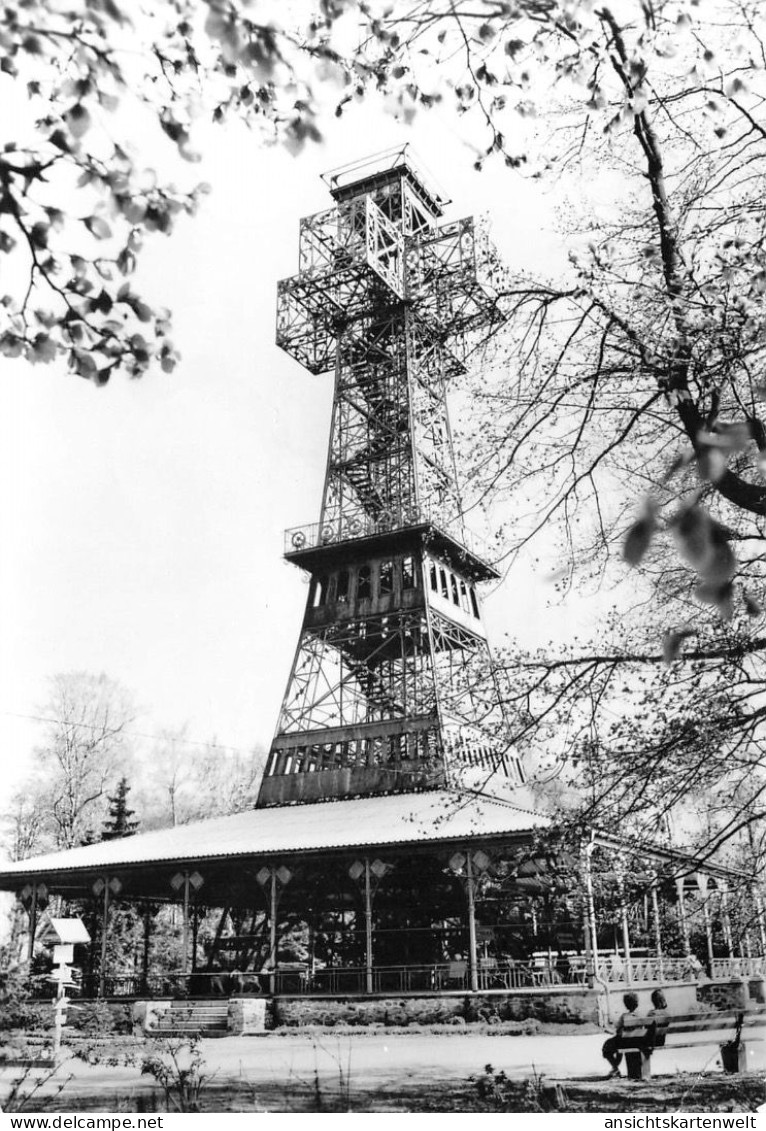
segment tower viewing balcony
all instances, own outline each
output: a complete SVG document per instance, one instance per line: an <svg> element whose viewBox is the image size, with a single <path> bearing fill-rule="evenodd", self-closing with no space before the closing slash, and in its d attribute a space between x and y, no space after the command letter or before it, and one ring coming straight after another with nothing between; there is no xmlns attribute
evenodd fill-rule
<svg viewBox="0 0 766 1131"><path fill-rule="evenodd" d="M453 555L457 549L467 564L470 560L470 571L477 579L488 580L499 578L499 574L492 562L492 551L486 542L460 524L454 529L436 520L409 512L406 516L402 514L375 520L369 515L344 521L341 516L334 524L314 522L285 529L284 537L284 557L292 563L307 569L313 568L323 559L327 560L347 552L349 542L370 542L383 537L405 542L413 536L420 541L440 543L448 553L451 546Z"/></svg>

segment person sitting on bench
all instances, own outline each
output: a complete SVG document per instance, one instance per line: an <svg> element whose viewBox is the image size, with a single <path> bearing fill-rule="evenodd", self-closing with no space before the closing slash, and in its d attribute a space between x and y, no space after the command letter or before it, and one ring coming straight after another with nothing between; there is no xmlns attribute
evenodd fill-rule
<svg viewBox="0 0 766 1131"><path fill-rule="evenodd" d="M648 1016L654 1022L653 1048L662 1048L665 1044L665 1039L668 1020L668 1005L665 997L663 993L660 989L655 989L651 995L651 1002L653 1007L649 1012Z"/></svg>
<svg viewBox="0 0 766 1131"><path fill-rule="evenodd" d="M614 1035L606 1040L602 1047L602 1054L611 1066L611 1071L608 1078L620 1075L619 1066L623 1058L621 1050L625 1045L623 1034L626 1017L634 1015L640 1001L634 992L628 992L622 997L626 1012L619 1018Z"/></svg>

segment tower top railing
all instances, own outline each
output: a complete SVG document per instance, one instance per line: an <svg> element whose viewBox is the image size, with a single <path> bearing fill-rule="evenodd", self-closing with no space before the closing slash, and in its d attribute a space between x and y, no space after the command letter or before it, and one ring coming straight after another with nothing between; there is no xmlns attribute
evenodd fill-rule
<svg viewBox="0 0 766 1131"><path fill-rule="evenodd" d="M322 179L334 197L344 193L353 186L398 171L408 176L432 204L439 215L451 200L429 171L425 170L420 160L415 158L408 142L400 146L385 150L360 160L343 165L322 174Z"/></svg>
<svg viewBox="0 0 766 1131"><path fill-rule="evenodd" d="M496 572L492 564L494 553L490 545L473 531L465 527L459 519L450 521L441 516L435 517L421 512L404 515L387 515L376 520L369 515L344 516L334 521L307 523L286 529L284 533L284 554L288 558L305 550L333 546L385 534L392 534L418 527L429 526L444 533L457 544L463 547L489 570L489 576L495 576Z"/></svg>

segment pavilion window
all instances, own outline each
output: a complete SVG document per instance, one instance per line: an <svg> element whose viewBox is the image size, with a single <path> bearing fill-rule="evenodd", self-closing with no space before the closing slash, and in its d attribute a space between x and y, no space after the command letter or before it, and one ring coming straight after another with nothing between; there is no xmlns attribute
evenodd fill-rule
<svg viewBox="0 0 766 1131"><path fill-rule="evenodd" d="M433 592L438 592L437 568L435 563L430 563L429 574L430 587Z"/></svg>
<svg viewBox="0 0 766 1131"><path fill-rule="evenodd" d="M441 594L445 599L449 600L449 590L446 570L442 567L439 568L440 584L440 588Z"/></svg>
<svg viewBox="0 0 766 1131"><path fill-rule="evenodd" d="M452 600L455 605L459 607L460 599L459 601L458 584L457 579L454 574L450 574L451 590Z"/></svg>
<svg viewBox="0 0 766 1131"><path fill-rule="evenodd" d="M470 615L471 611L467 588L465 580L461 578L460 581L460 605L465 612Z"/></svg>
<svg viewBox="0 0 766 1131"><path fill-rule="evenodd" d="M349 574L348 570L341 570L338 575L336 586L336 602L347 603L349 590Z"/></svg>
<svg viewBox="0 0 766 1131"><path fill-rule="evenodd" d="M478 603L475 591L472 585L469 590L472 611L475 618L479 619L479 612Z"/></svg>

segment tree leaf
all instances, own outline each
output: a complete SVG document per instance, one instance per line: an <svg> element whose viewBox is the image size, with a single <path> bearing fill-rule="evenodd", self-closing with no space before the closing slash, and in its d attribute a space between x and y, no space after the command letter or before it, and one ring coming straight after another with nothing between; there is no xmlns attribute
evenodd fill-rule
<svg viewBox="0 0 766 1131"><path fill-rule="evenodd" d="M629 529L626 535L623 546L623 557L627 564L633 567L638 566L644 557L650 545L657 525L653 511L648 511L645 515L634 523Z"/></svg>
<svg viewBox="0 0 766 1131"><path fill-rule="evenodd" d="M85 218L83 222L90 232L98 239L106 239L111 237L112 233L110 226L102 217L95 215Z"/></svg>
<svg viewBox="0 0 766 1131"><path fill-rule="evenodd" d="M711 522L707 510L694 504L682 509L671 522L671 529L682 557L694 568L700 571L710 552L711 542Z"/></svg>
<svg viewBox="0 0 766 1131"><path fill-rule="evenodd" d="M749 617L756 618L762 616L764 611L762 604L753 596L747 590L743 594L743 600L746 612Z"/></svg>
<svg viewBox="0 0 766 1131"><path fill-rule="evenodd" d="M73 137L78 140L84 136L91 124L91 117L89 112L85 106L81 103L77 103L68 110L64 115L64 119Z"/></svg>
<svg viewBox="0 0 766 1131"><path fill-rule="evenodd" d="M712 519L710 525L710 548L708 558L700 571L705 580L713 584L723 584L734 576L737 566L737 559L732 549L726 529Z"/></svg>
<svg viewBox="0 0 766 1131"><path fill-rule="evenodd" d="M36 336L28 353L28 359L33 363L47 363L55 359L58 351L56 343L48 334L40 332Z"/></svg>
<svg viewBox="0 0 766 1131"><path fill-rule="evenodd" d="M716 483L721 479L727 470L728 458L724 450L718 447L705 447L700 452L698 458L698 467L701 476L709 482Z"/></svg>
<svg viewBox="0 0 766 1131"><path fill-rule="evenodd" d="M13 358L18 357L22 355L24 348L24 339L10 331L7 331L0 335L0 352L4 357Z"/></svg>
<svg viewBox="0 0 766 1131"><path fill-rule="evenodd" d="M732 618L734 610L733 595L733 584L729 581L722 585L708 582L703 582L697 585L694 590L694 596L703 603L716 607L722 619L728 620Z"/></svg>

